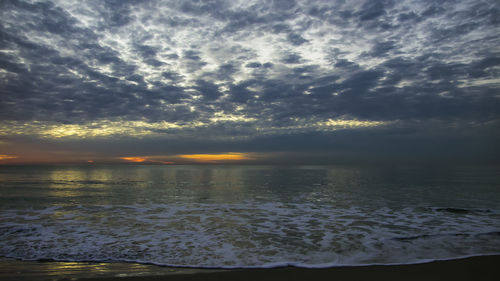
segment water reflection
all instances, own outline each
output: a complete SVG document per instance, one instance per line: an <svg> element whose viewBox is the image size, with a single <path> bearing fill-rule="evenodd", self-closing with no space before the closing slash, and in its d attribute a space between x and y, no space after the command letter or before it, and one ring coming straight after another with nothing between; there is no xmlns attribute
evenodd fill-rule
<svg viewBox="0 0 500 281"><path fill-rule="evenodd" d="M351 204L353 199L362 204L374 204L385 205L385 202L404 202L399 198L407 198L409 203L417 204L424 202L442 200L441 196L433 196L438 190L453 189L455 194L460 194L464 197L474 197L475 189L470 188L471 184L486 186L480 188L495 188L490 184L492 177L498 177L498 173L492 171L468 173L458 170L438 173L423 169L349 167L327 166L293 167L267 166L154 166L140 165L134 166L122 165L90 166L58 166L41 168L23 167L13 168L2 176L3 203L11 205L17 200L17 204L38 205L115 205L161 203L237 203L251 200L281 202L309 202L342 205ZM441 202L432 202L438 206Z"/></svg>
<svg viewBox="0 0 500 281"><path fill-rule="evenodd" d="M50 180L48 185L49 189L49 193L51 196L69 198L78 196L81 194L77 188L77 183L82 181L85 179L85 175L82 171L74 170L55 170L51 171L49 176Z"/></svg>
<svg viewBox="0 0 500 281"><path fill-rule="evenodd" d="M16 280L65 280L87 278L101 278L122 277L145 276L180 274L189 274L207 271L202 269L195 269L164 267L144 264L130 263L103 263L81 262L66 262L44 261L28 261L6 260L0 260L0 279L5 281Z"/></svg>
<svg viewBox="0 0 500 281"><path fill-rule="evenodd" d="M341 169L333 167L306 167L246 166L92 166L62 168L50 170L48 184L50 196L60 198L76 204L111 204L119 202L123 204L146 203L199 202L214 202L235 203L243 201L254 200L294 202L299 201L321 201L330 202L334 201L334 191L348 188L359 185L360 178L358 174L349 169Z"/></svg>
<svg viewBox="0 0 500 281"><path fill-rule="evenodd" d="M51 169L48 175L49 178L47 182L48 191L48 195L56 199L57 201L64 202L68 204L79 204L84 203L86 197L87 198L102 196L106 197L106 189L113 180L113 173L108 169L76 166L74 167L63 167Z"/></svg>
<svg viewBox="0 0 500 281"><path fill-rule="evenodd" d="M153 203L214 201L231 201L236 198L240 198L242 189L246 184L242 172L243 168L222 166L218 167L208 166L80 166L72 167L54 167L45 175L46 179L38 179L44 182L49 196L55 199L60 199L73 204L110 204L117 203L128 204L153 202Z"/></svg>

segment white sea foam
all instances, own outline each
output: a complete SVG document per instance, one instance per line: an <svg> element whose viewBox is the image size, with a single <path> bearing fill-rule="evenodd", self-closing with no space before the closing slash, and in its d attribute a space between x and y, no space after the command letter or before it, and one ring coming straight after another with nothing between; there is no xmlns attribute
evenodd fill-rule
<svg viewBox="0 0 500 281"><path fill-rule="evenodd" d="M291 265L305 267L324 267L343 265L410 263L474 255L498 254L500 250L500 210L494 210L412 207L397 209L386 208L340 207L330 204L272 203L246 202L238 204L154 204L53 207L38 209L17 209L3 210L0 214L0 256L31 260L45 259L81 261L131 261L164 265L206 267L271 267Z"/></svg>

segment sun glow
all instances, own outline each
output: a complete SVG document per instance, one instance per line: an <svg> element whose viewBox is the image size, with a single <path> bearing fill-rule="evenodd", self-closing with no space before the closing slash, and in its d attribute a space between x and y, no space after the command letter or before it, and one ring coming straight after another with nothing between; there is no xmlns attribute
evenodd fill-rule
<svg viewBox="0 0 500 281"><path fill-rule="evenodd" d="M255 159L246 153L225 153L223 154L186 154L178 155L178 157L185 159L193 160L197 162L204 163L213 163L219 161L224 161L228 160L231 161L246 160L250 160Z"/></svg>
<svg viewBox="0 0 500 281"><path fill-rule="evenodd" d="M154 164L158 164L169 165L176 164L176 162L172 161L164 160L166 156L136 156L132 157L119 157L119 159L124 160L128 162L135 163Z"/></svg>
<svg viewBox="0 0 500 281"><path fill-rule="evenodd" d="M13 159L17 158L17 156L12 156L4 154L0 154L0 160Z"/></svg>
<svg viewBox="0 0 500 281"><path fill-rule="evenodd" d="M125 160L131 162L140 163L145 161L148 159L141 157L120 157L120 159Z"/></svg>

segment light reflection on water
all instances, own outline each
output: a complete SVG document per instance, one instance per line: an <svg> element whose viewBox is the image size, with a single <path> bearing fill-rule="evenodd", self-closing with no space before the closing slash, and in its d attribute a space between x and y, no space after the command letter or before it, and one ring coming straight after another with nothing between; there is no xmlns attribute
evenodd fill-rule
<svg viewBox="0 0 500 281"><path fill-rule="evenodd" d="M120 277L147 276L177 274L187 274L207 271L202 269L176 268L134 263L74 262L42 261L21 261L4 259L0 261L0 279L4 281L17 280L22 276L22 280L70 280L73 278Z"/></svg>
<svg viewBox="0 0 500 281"><path fill-rule="evenodd" d="M216 199L229 200L240 193L244 185L242 181L241 169L235 168L226 168L218 169L208 168L177 167L173 168L169 167L126 166L118 167L111 166L98 169L93 169L89 167L73 167L51 171L48 179L39 179L47 182L48 196L69 200L76 204L85 204L85 197L100 197L102 201L93 203L107 204L118 203L126 204L133 203L139 203L152 200L183 201L199 201ZM118 202L123 199L123 202Z"/></svg>
<svg viewBox="0 0 500 281"><path fill-rule="evenodd" d="M456 207L476 207L485 203L492 206L500 201L500 194L495 190L500 177L497 168L440 169L420 167L414 168L382 168L319 166L291 167L267 166L122 166L117 165L101 166L87 165L89 166L49 166L1 167L0 172L1 203L8 207L28 205L34 207L56 205L103 205L157 203L238 203L250 200L270 202L321 202L329 204L378 204L383 206L403 201L407 204L466 205Z"/></svg>

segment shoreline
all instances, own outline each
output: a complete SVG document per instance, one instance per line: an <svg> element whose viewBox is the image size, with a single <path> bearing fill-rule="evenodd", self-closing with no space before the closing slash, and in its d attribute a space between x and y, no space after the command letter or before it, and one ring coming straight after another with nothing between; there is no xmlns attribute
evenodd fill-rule
<svg viewBox="0 0 500 281"><path fill-rule="evenodd" d="M500 274L500 255L485 255L445 260L441 260L411 264L385 265L365 265L339 266L323 268L280 267L272 268L210 269L196 268L170 267L145 264L114 262L107 263L91 262L26 261L7 259L0 260L0 279L5 281L12 280L67 280L100 281L186 280L308 280L447 280L496 280Z"/></svg>

